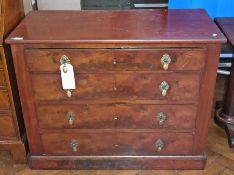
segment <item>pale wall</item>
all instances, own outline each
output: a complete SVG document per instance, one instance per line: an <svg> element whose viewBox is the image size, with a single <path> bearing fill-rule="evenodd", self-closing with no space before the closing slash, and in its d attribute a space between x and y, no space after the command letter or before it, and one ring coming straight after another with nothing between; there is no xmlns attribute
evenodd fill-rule
<svg viewBox="0 0 234 175"><path fill-rule="evenodd" d="M40 10L79 10L81 9L80 4L80 0L37 0L38 4L39 11ZM25 13L26 12L27 13L32 9L31 6L31 0L24 0Z"/></svg>

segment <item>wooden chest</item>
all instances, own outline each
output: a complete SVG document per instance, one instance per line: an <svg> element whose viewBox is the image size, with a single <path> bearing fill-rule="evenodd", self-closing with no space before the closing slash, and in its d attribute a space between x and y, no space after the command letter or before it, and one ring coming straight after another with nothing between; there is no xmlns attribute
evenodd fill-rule
<svg viewBox="0 0 234 175"><path fill-rule="evenodd" d="M204 151L212 104L220 46L226 39L203 10L126 10L124 11L99 11L63 12L41 11L31 12L14 31L7 40L11 45L14 56L14 61L30 147L29 166L35 169L175 169L204 169L206 158ZM68 70L68 65L73 65L76 88L72 90L68 89L64 90L62 84L60 68L65 75Z"/></svg>
<svg viewBox="0 0 234 175"><path fill-rule="evenodd" d="M9 151L12 155L15 163L26 163L26 157L25 144L26 138L24 125L21 107L19 97L15 75L11 52L9 45L6 45L3 40L9 33L20 21L24 16L23 5L23 1L19 0L0 0L0 150Z"/></svg>

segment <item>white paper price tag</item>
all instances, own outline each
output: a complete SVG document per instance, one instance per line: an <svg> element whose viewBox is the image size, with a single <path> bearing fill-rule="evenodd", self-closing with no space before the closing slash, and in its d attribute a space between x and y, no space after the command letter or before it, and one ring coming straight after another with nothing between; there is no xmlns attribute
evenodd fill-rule
<svg viewBox="0 0 234 175"><path fill-rule="evenodd" d="M75 81L73 67L71 64L66 63L66 65L67 69L66 74L63 70L64 65L62 64L60 67L62 81L62 85L64 90L71 90L76 88L75 85Z"/></svg>

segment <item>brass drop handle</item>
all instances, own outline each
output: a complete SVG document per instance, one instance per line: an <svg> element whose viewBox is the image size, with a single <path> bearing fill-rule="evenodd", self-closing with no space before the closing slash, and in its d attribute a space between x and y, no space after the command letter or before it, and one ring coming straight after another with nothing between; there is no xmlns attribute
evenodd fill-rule
<svg viewBox="0 0 234 175"><path fill-rule="evenodd" d="M167 95L167 91L168 91L170 87L167 81L163 81L160 85L160 88L162 96L166 96Z"/></svg>
<svg viewBox="0 0 234 175"><path fill-rule="evenodd" d="M72 90L65 90L68 98L71 98L72 96Z"/></svg>
<svg viewBox="0 0 234 175"><path fill-rule="evenodd" d="M165 148L165 144L164 143L161 139L158 139L155 143L156 150L159 152L160 152Z"/></svg>
<svg viewBox="0 0 234 175"><path fill-rule="evenodd" d="M75 118L75 114L72 112L68 112L66 116L67 116L68 122L70 126L73 126L74 124Z"/></svg>
<svg viewBox="0 0 234 175"><path fill-rule="evenodd" d="M70 62L69 58L65 55L63 55L60 60L61 65L63 65L63 69L62 69L65 74L66 72L67 74L68 70L67 64L70 64Z"/></svg>
<svg viewBox="0 0 234 175"><path fill-rule="evenodd" d="M65 63L63 67L63 72L66 73L68 72L68 69Z"/></svg>
<svg viewBox="0 0 234 175"><path fill-rule="evenodd" d="M79 143L75 140L71 140L70 145L72 149L73 152L77 152L78 144Z"/></svg>
<svg viewBox="0 0 234 175"><path fill-rule="evenodd" d="M112 64L115 65L117 64L117 60L115 58L112 60Z"/></svg>
<svg viewBox="0 0 234 175"><path fill-rule="evenodd" d="M161 112L159 112L157 116L158 124L160 126L162 126L166 120L167 117L165 113Z"/></svg>
<svg viewBox="0 0 234 175"><path fill-rule="evenodd" d="M168 70L169 66L170 62L171 64L171 59L169 55L168 54L164 54L161 59L161 63L163 67L163 68L165 71Z"/></svg>

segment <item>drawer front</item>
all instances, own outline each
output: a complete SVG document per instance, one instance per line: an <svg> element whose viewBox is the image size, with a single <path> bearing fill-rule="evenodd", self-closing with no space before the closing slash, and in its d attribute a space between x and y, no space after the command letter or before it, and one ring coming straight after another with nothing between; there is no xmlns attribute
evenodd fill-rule
<svg viewBox="0 0 234 175"><path fill-rule="evenodd" d="M5 115L0 114L0 137L15 137L16 135L13 122L12 117L9 115L7 115L3 114Z"/></svg>
<svg viewBox="0 0 234 175"><path fill-rule="evenodd" d="M107 104L102 105L46 105L37 107L37 111L40 128L45 129L60 129L64 128L69 129L115 129L113 128L122 129L155 129L159 128L176 129L191 129L195 128L195 124L196 112L197 108L195 106L187 105L123 105L119 104L115 105Z"/></svg>
<svg viewBox="0 0 234 175"><path fill-rule="evenodd" d="M146 155L150 156L155 155L184 155L192 153L193 139L193 135L185 133L155 133L149 132L145 133L141 132L105 132L96 131L88 133L54 133L42 134L41 137L44 148L45 153L49 155L76 155L91 156L95 156L128 155Z"/></svg>
<svg viewBox="0 0 234 175"><path fill-rule="evenodd" d="M4 71L3 69L0 69L0 86L6 86L6 82L5 78Z"/></svg>
<svg viewBox="0 0 234 175"><path fill-rule="evenodd" d="M46 75L40 74L32 76L32 84L34 95L36 100L99 100L112 99L141 100L171 100L175 101L182 100L196 101L199 94L199 90L200 74L189 74L175 73L173 74L119 74L115 75L109 74L75 74L76 84L76 89L72 93L72 97L68 99L66 92L62 88L60 75L55 74L51 75ZM164 97L162 94L162 89L159 88L163 81L166 81L169 87Z"/></svg>
<svg viewBox="0 0 234 175"><path fill-rule="evenodd" d="M76 83L76 88L72 93L72 97L68 98L66 93L62 88L62 84L60 75L55 74L53 75L45 75L42 74L38 75L32 76L32 84L34 95L36 100L71 100L78 99L76 100L89 99L109 99L114 98L115 93L113 89L114 87L114 75L96 74L97 75L91 74L79 74L75 75Z"/></svg>
<svg viewBox="0 0 234 175"><path fill-rule="evenodd" d="M28 69L32 71L39 71L58 72L60 64L60 59L64 54L69 58L71 63L74 67L76 73L84 73L90 72L94 73L98 72L115 71L164 71L163 66L161 62L161 58L166 54L170 55L171 62L169 63L168 70L171 71L197 70L201 70L204 66L205 62L206 52L204 49L164 49L126 50L105 50L101 49L97 50L85 49L87 50L77 49L70 50L68 49L61 50L51 49L44 49L42 50L37 49L33 50L26 50L26 54L28 65Z"/></svg>
<svg viewBox="0 0 234 175"><path fill-rule="evenodd" d="M8 110L10 108L10 104L9 95L7 91L0 91L0 110Z"/></svg>
<svg viewBox="0 0 234 175"><path fill-rule="evenodd" d="M115 76L116 82L116 97L120 99L125 99L148 100L146 99L155 100L163 100L172 101L170 100L177 101L182 100L197 101L199 94L200 74L178 73L172 74L131 74L119 75L121 74ZM161 87L161 85L164 81L168 88L163 96L162 94L164 87Z"/></svg>

